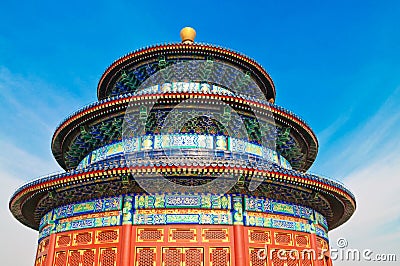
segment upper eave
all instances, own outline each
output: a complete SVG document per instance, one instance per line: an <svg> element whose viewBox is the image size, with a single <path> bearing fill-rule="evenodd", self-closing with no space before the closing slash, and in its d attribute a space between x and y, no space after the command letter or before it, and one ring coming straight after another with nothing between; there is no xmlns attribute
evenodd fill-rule
<svg viewBox="0 0 400 266"><path fill-rule="evenodd" d="M110 91L113 87L120 77L121 71L135 68L148 63L157 61L160 56L171 56L186 59L190 56L197 60L196 56L204 57L205 58L210 56L220 61L229 63L245 71L250 71L252 77L260 87L265 95L267 100L273 99L275 102L276 93L273 81L269 75L261 65L254 60L244 55L226 48L208 44L195 43L193 44L174 43L170 44L160 44L140 49L126 55L117 60L108 67L100 78L97 89L97 94L99 101L110 96Z"/></svg>

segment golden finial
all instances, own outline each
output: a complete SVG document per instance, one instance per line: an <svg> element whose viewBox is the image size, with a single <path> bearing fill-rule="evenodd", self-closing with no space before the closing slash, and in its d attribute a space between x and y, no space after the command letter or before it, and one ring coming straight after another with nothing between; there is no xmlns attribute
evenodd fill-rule
<svg viewBox="0 0 400 266"><path fill-rule="evenodd" d="M180 31L180 35L182 40L182 43L189 44L195 43L194 42L194 40L196 36L196 32L193 28L189 27L185 27Z"/></svg>

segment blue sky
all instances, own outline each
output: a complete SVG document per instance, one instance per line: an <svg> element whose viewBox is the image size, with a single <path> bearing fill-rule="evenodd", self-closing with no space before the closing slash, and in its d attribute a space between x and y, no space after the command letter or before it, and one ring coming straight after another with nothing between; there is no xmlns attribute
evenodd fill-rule
<svg viewBox="0 0 400 266"><path fill-rule="evenodd" d="M0 5L0 151L0 177L3 182L0 213L5 219L0 224L2 229L11 228L3 234L16 235L25 243L0 244L0 252L7 265L32 265L36 233L23 227L7 211L8 197L21 182L59 169L51 155L50 144L51 137L58 123L69 114L86 104L95 101L97 83L104 70L116 59L131 51L151 44L180 41L179 30L188 24L197 30L196 41L224 46L248 55L264 66L274 80L277 91L277 104L291 110L306 120L315 131L320 141L319 155L311 171L343 180L355 192L358 202L358 210L349 223L331 233L332 245L339 236L347 237L352 248L369 248L382 252L393 252L400 244L400 208L394 205L399 200L400 140L400 1L229 1L216 3L212 1L191 2L185 1L164 2L104 1L70 1L63 3L51 1L10 1ZM20 249L17 261L11 262L16 247ZM345 265L349 262L337 261L335 265Z"/></svg>

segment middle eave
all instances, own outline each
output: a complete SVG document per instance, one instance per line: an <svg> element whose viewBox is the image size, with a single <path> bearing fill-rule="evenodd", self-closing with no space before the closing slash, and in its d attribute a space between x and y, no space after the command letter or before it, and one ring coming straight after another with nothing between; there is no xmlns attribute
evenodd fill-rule
<svg viewBox="0 0 400 266"><path fill-rule="evenodd" d="M64 152L73 140L79 133L79 127L85 125L106 119L119 116L123 116L130 101L150 101L159 98L159 95L140 95L134 96L126 95L108 99L88 106L78 111L66 119L59 125L54 134L52 140L52 152L60 166L67 170L67 166L64 160ZM162 97L171 100L169 101L180 100L196 97L200 99L216 99L224 101L228 103L234 103L237 105L241 105L245 104L260 110L267 110L272 113L277 124L290 127L297 140L301 143L302 149L306 151L302 165L295 170L302 171L306 171L312 164L316 157L318 149L318 142L316 137L311 128L302 120L290 112L276 105L272 105L268 103L257 102L231 96L224 95L204 94L196 94L192 93L180 94L178 99L177 94L163 94Z"/></svg>

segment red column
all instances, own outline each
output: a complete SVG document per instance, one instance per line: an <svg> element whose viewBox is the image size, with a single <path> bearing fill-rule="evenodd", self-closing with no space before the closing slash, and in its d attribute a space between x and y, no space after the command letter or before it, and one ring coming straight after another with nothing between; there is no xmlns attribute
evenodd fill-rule
<svg viewBox="0 0 400 266"><path fill-rule="evenodd" d="M54 257L56 242L56 234L57 233L53 232L50 234L49 241L49 245L48 249L46 262L46 266L53 266Z"/></svg>
<svg viewBox="0 0 400 266"><path fill-rule="evenodd" d="M235 225L233 226L234 230L234 242L235 262L234 266L246 266L246 259L244 235L244 226L242 225Z"/></svg>
<svg viewBox="0 0 400 266"><path fill-rule="evenodd" d="M132 225L130 224L124 224L122 227L122 239L121 244L122 242L121 251L121 266L130 266L130 255L131 245Z"/></svg>
<svg viewBox="0 0 400 266"><path fill-rule="evenodd" d="M312 222L311 227L312 225L311 232L310 236L311 235L310 239L311 243L311 247L314 251L315 253L315 257L314 255L312 259L313 261L313 265L319 265L319 256L318 249L317 240L315 232L315 224L313 223Z"/></svg>

